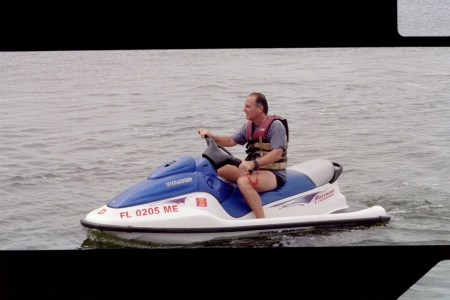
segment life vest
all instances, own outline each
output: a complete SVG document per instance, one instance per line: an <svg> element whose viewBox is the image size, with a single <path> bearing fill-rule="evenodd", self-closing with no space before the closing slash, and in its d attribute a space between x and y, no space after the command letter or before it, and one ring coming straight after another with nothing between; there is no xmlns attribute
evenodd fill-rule
<svg viewBox="0 0 450 300"><path fill-rule="evenodd" d="M246 160L253 160L259 157L261 157L270 152L272 148L270 143L267 139L267 133L271 124L273 120L280 120L285 127L287 140L286 141L286 149L283 150L282 158L279 160L269 165L261 166L260 169L279 170L286 169L287 161L287 149L289 138L289 134L287 120L277 115L267 116L264 122L260 124L258 128L253 132L253 122L249 121L247 122L246 131L247 142L246 147L247 148L246 152L248 155Z"/></svg>

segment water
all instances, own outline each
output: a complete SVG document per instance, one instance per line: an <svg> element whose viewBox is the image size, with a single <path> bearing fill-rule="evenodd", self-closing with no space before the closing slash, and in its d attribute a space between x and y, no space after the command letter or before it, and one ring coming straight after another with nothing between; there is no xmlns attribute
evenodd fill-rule
<svg viewBox="0 0 450 300"><path fill-rule="evenodd" d="M316 158L324 158L339 162L345 167L339 185L349 201L383 206L392 217L388 224L380 226L325 230L197 244L188 247L306 247L404 245L450 245L450 209L448 202L450 195L450 109L448 96L450 91L450 48L413 48L251 49L43 52L0 52L0 168L1 250L36 250L130 248L149 248L161 246L121 241L112 237L83 229L79 222L80 218L106 202L124 189L141 180L161 164L181 154L199 156L207 145L196 133L201 126L217 134L229 134L246 120L242 111L245 96L256 90L265 93L269 102L269 113L282 115L289 120L290 132L289 161L295 163ZM229 149L235 155L242 156L242 147ZM449 279L439 270L436 281ZM445 261L438 269L450 270Z"/></svg>
<svg viewBox="0 0 450 300"><path fill-rule="evenodd" d="M435 0L431 1L425 0L397 0L398 31L401 36L424 36L428 37L439 36L450 36L450 24L449 20L450 10L450 1L446 0Z"/></svg>

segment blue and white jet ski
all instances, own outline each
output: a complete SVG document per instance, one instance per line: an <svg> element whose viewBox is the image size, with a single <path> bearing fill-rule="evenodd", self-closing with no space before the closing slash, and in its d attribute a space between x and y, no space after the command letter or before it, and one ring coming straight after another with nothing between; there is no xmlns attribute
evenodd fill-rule
<svg viewBox="0 0 450 300"><path fill-rule="evenodd" d="M179 244L199 242L220 238L228 238L246 235L285 232L314 227L349 226L387 222L391 219L382 206L367 207L357 204L347 203L346 198L341 192L337 180L343 170L342 165L323 159L314 159L287 168L287 181L282 187L260 194L266 218L256 219L236 184L228 182L218 175L216 170L225 164L239 165L241 161L224 148L218 145L210 138L206 136L207 148L201 156L195 158L183 155L165 163L152 172L146 179L125 190L113 198L105 205L92 211L80 220L81 225L89 229L100 230L124 239L167 244Z"/></svg>

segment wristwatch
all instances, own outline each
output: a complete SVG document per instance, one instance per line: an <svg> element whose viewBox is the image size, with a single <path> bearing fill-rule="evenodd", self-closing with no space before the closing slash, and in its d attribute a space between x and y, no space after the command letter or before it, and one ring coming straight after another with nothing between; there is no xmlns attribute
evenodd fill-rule
<svg viewBox="0 0 450 300"><path fill-rule="evenodd" d="M259 164L257 160L255 159L253 160L254 164L254 169L259 169Z"/></svg>

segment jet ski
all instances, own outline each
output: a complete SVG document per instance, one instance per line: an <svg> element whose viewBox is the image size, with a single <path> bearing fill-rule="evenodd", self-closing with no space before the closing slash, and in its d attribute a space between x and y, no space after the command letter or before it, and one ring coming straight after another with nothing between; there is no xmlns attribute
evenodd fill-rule
<svg viewBox="0 0 450 300"><path fill-rule="evenodd" d="M227 164L238 166L242 162L224 148L216 144L210 137L206 137L207 148L201 156L195 158L187 155L181 155L163 164L149 174L147 178L120 193L104 205L92 211L80 220L81 225L88 229L99 230L127 240L134 240L162 244L182 244L208 241L214 239L233 238L241 236L291 232L315 227L354 226L388 222L390 218L383 207L377 205L370 207L347 202L339 187L337 180L343 172L343 165L324 159L315 159L287 167L287 183L276 189L260 194L266 218L256 219L236 183L228 182L217 174L217 169Z"/></svg>

